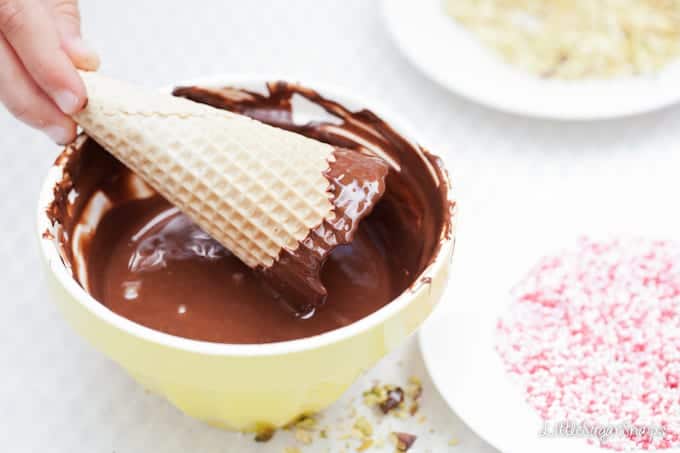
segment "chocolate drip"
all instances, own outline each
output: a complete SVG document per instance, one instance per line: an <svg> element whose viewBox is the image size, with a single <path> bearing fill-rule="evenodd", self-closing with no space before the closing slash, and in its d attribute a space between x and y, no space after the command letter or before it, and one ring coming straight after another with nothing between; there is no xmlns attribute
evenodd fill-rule
<svg viewBox="0 0 680 453"><path fill-rule="evenodd" d="M388 170L387 165L379 158L363 155L355 151L343 149L336 149L333 154L334 159L325 175L331 185L335 218L323 221L320 225L313 229L295 251L283 250L278 259L272 266L261 270L270 285L289 303L293 304L297 312L304 316L309 316L314 309L325 302L327 292L320 279L320 271L328 256L334 248L352 241L362 219L368 215L385 191L385 180Z"/></svg>

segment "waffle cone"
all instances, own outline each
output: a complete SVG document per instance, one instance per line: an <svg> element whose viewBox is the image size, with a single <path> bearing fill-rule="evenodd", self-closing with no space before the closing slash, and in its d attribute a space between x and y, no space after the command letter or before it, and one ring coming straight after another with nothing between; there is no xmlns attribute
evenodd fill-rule
<svg viewBox="0 0 680 453"><path fill-rule="evenodd" d="M296 134L272 127L246 117L169 95L150 92L92 73L82 73L89 99L86 108L74 117L86 133L145 180L152 187L187 214L191 219L250 267L270 267L278 258L282 250L294 251L313 228L334 217L329 181L323 176L333 158L334 147Z"/></svg>

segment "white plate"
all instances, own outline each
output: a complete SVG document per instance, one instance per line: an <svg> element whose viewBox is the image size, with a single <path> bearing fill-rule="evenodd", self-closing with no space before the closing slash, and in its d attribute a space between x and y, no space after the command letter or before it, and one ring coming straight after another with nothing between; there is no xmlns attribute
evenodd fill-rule
<svg viewBox="0 0 680 453"><path fill-rule="evenodd" d="M663 206L648 215L626 216L626 195L638 201L631 189L621 200L610 200L614 210L603 209L600 200L589 201L584 199L563 213L571 192L556 192L544 203L534 201L525 207L520 204L507 203L483 210L482 214L466 218L462 209L450 282L441 305L433 317L422 328L419 335L420 348L428 371L435 386L447 403L476 434L504 453L605 453L613 451L589 445L585 439L542 438L538 435L542 425L540 418L525 401L521 389L513 384L493 346L496 321L509 303L509 291L542 256L574 244L583 231L588 231L594 238L634 232L659 237L676 237L680 227L680 216L664 214ZM664 453L680 453L680 449L671 449Z"/></svg>
<svg viewBox="0 0 680 453"><path fill-rule="evenodd" d="M543 80L503 63L499 58L481 44L470 34L444 13L441 0L383 0L383 12L388 27L398 46L411 62L428 76L453 92L487 106L514 113L546 118L576 120L618 117L651 111L680 101L680 62L673 64L655 76L621 78L601 81L565 81Z"/></svg>

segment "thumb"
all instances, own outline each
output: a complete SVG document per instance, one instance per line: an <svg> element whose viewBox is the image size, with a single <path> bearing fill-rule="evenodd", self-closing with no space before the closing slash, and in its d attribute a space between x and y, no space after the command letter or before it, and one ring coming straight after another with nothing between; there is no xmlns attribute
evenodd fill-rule
<svg viewBox="0 0 680 453"><path fill-rule="evenodd" d="M47 0L47 5L52 14L57 26L61 41L61 46L70 58L74 65L80 69L87 70L96 70L99 66L100 62L98 54L86 44L81 35L80 18L80 14L78 4L78 0Z"/></svg>

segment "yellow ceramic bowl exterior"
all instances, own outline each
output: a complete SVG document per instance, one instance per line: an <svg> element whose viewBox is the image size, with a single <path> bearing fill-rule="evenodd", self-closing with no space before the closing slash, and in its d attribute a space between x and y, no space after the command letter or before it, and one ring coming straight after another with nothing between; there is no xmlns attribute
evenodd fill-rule
<svg viewBox="0 0 680 453"><path fill-rule="evenodd" d="M79 286L61 260L53 240L41 237L48 221L44 208L50 201L54 183L58 175L50 173L40 196L38 226L42 253L46 265L50 292L65 317L80 335L121 366L146 388L166 398L186 414L216 426L242 431L254 431L268 426L279 427L306 413L316 412L330 405L367 369L402 342L421 325L440 298L447 281L454 241L453 237L444 239L439 254L413 287L389 304L371 315L349 326L310 338L264 345L227 345L190 340L155 331L120 317L95 300ZM230 83L234 81L221 78L211 82ZM333 90L318 90L332 98Z"/></svg>

